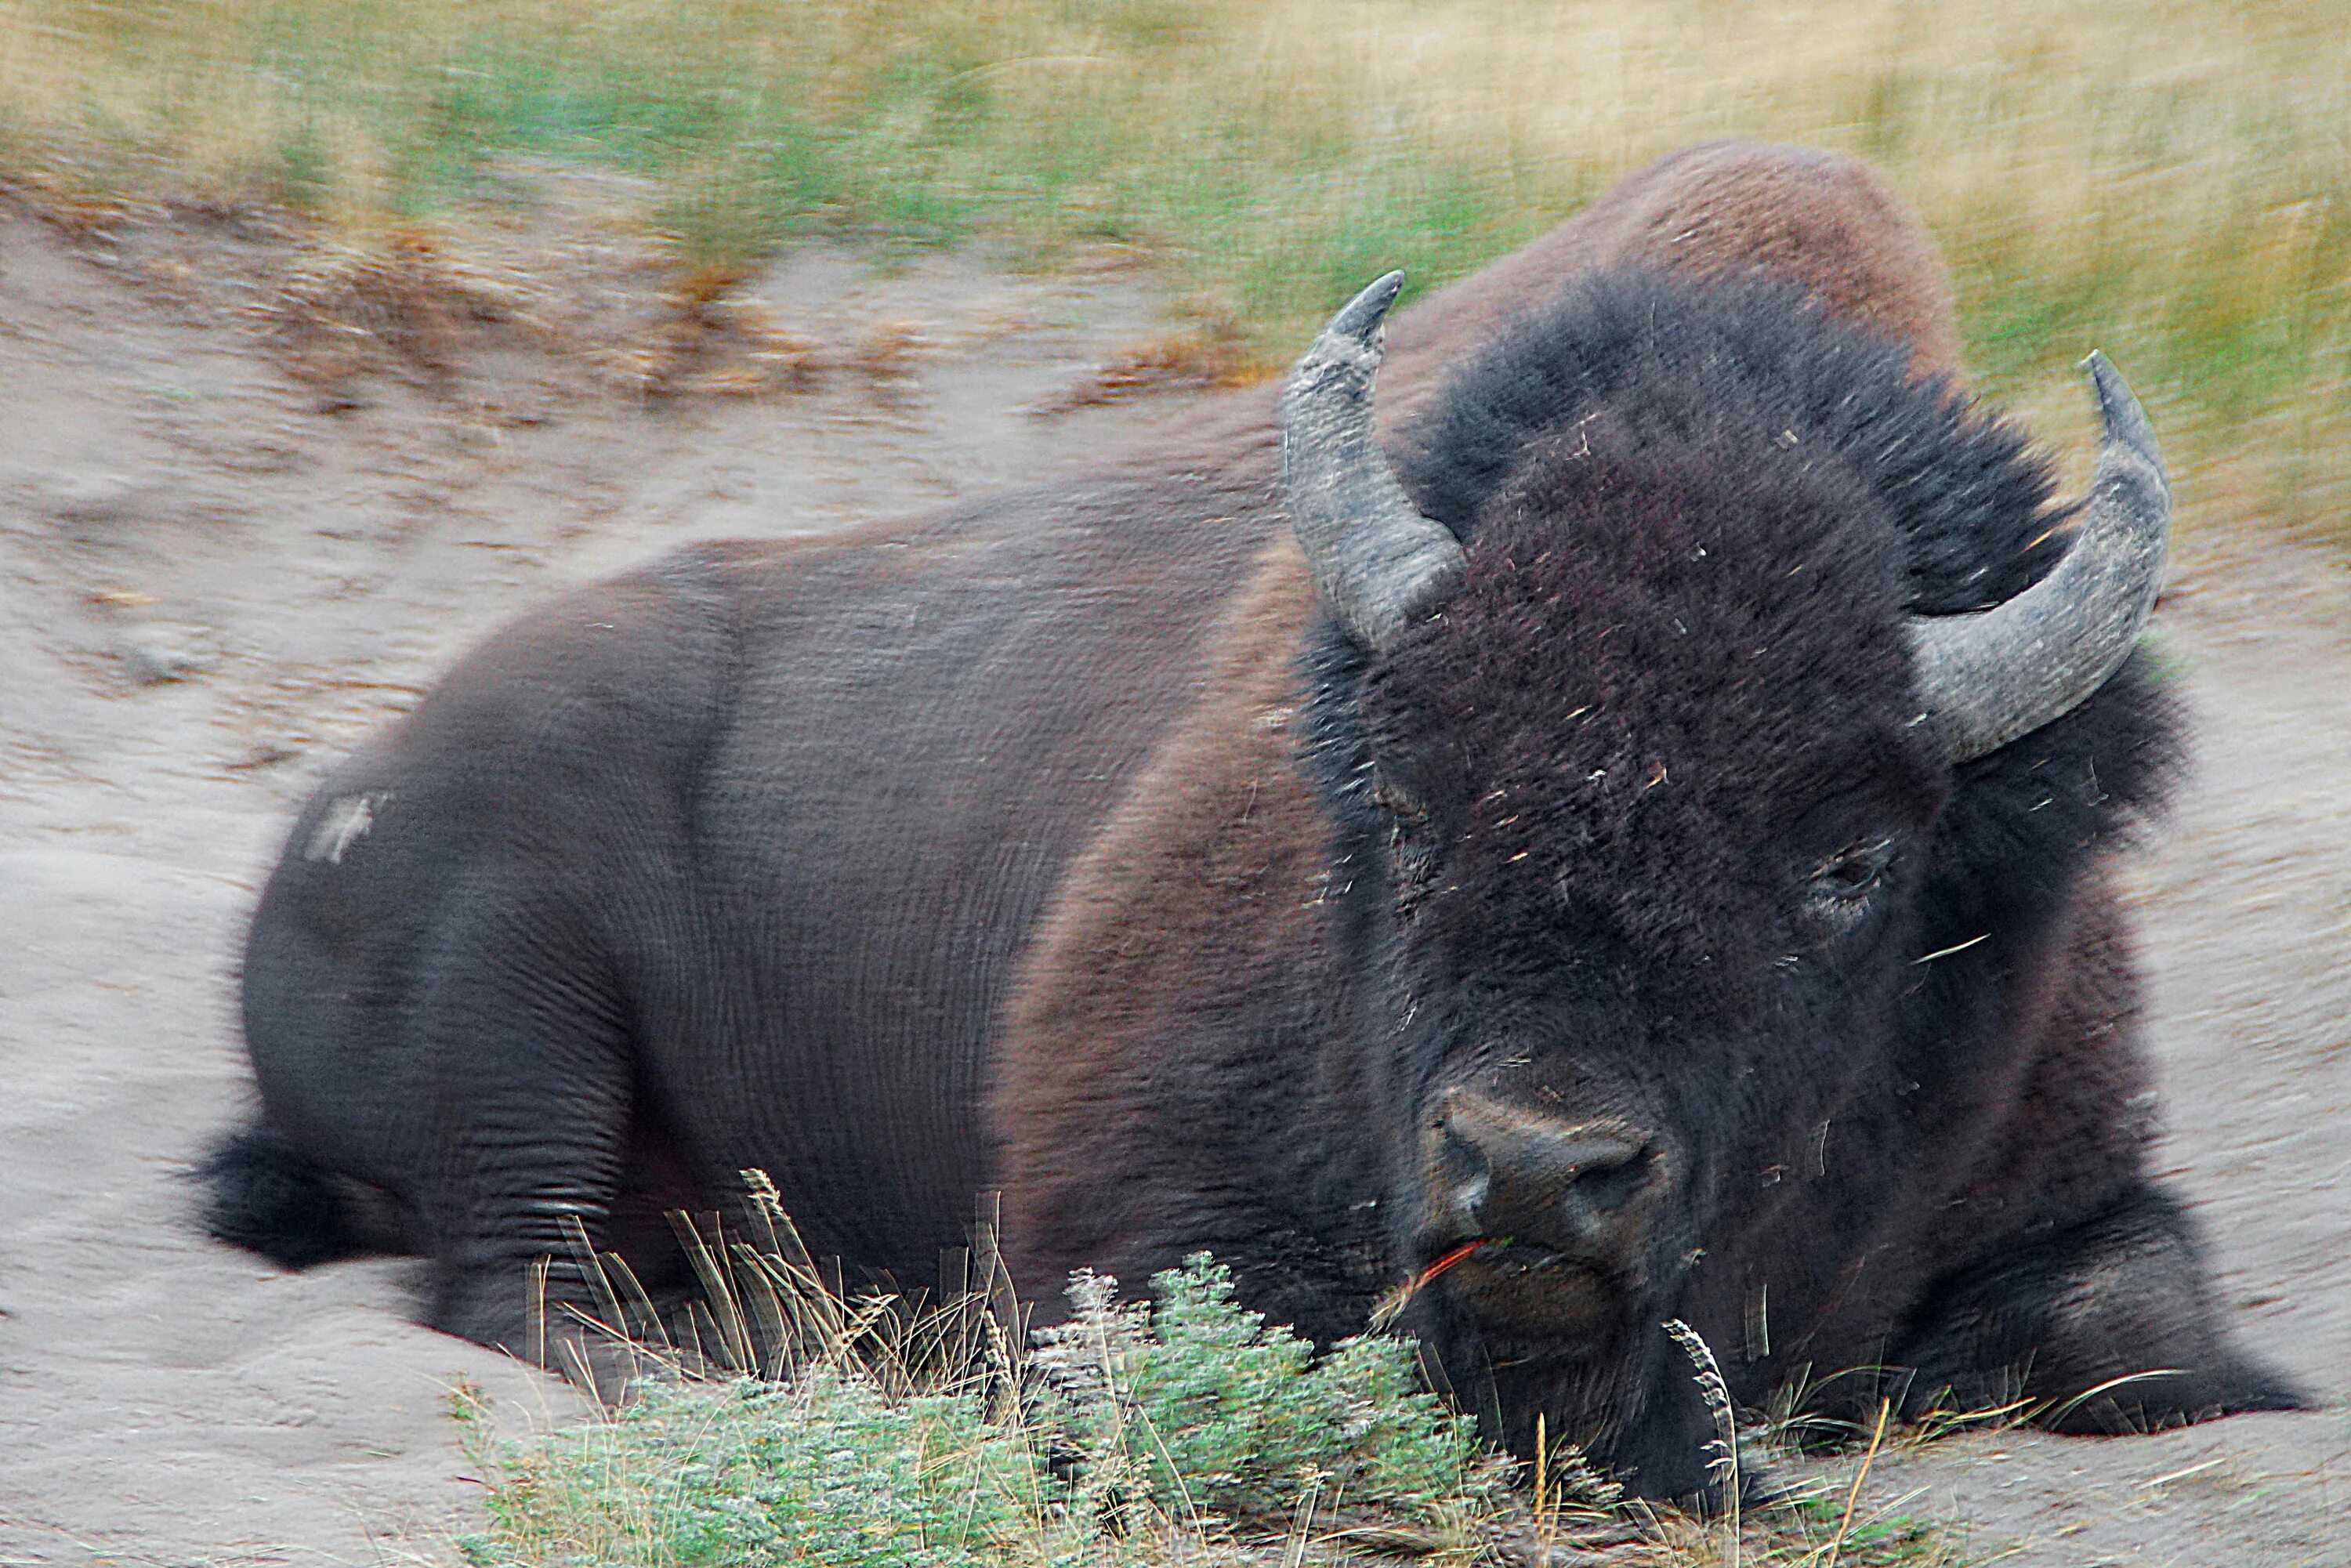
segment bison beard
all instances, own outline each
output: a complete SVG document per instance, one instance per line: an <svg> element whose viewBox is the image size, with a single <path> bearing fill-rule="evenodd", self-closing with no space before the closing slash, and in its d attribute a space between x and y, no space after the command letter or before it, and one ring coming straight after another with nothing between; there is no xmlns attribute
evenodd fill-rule
<svg viewBox="0 0 2351 1568"><path fill-rule="evenodd" d="M993 1188L1015 1277L1043 1300L1077 1266L1137 1279L1204 1248L1232 1266L1246 1300L1323 1341L1360 1331L1384 1292L1458 1253L1407 1310L1453 1391L1523 1451L1537 1427L1585 1440L1647 1496L1701 1491L1707 1416L1663 1321L1697 1323L1747 1402L1809 1375L1828 1407L2070 1396L2159 1369L2066 1410L2073 1423L2114 1430L2292 1403L2292 1390L2228 1344L2185 1217L2149 1177L2131 956L2104 867L2158 795L2178 746L2165 703L2137 663L2008 744L1961 761L1921 687L1919 620L2013 601L2068 553L2044 465L1955 389L1946 289L1913 220L1852 163L1736 144L1699 150L1635 178L1564 229L1402 319L1381 399L1402 482L1322 471L1294 444L1291 497L1313 569L1289 538L1268 398L1242 392L1103 467L937 519L813 545L703 548L554 605L477 651L400 727L336 771L302 819L256 918L245 995L264 1123L214 1159L217 1231L294 1260L349 1249L322 1206L361 1185L388 1196L434 1266L434 1322L488 1343L529 1344L528 1269L576 1293L562 1230L575 1218L650 1278L674 1260L652 1218L671 1202L724 1203L741 1167L766 1168L817 1249L916 1285ZM1355 549L1312 513L1327 500L1396 519L1411 546ZM361 801L364 834L321 833Z"/></svg>

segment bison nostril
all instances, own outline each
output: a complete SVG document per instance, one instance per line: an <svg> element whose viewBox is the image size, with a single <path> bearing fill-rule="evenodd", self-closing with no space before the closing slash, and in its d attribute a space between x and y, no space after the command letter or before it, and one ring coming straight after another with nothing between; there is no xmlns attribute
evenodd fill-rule
<svg viewBox="0 0 2351 1568"><path fill-rule="evenodd" d="M1474 1219L1483 1207L1491 1186L1490 1177L1482 1172L1455 1186L1451 1196L1452 1207L1465 1219Z"/></svg>
<svg viewBox="0 0 2351 1568"><path fill-rule="evenodd" d="M1491 1170L1486 1155L1473 1142L1441 1125L1437 1131L1437 1162L1432 1172L1437 1191L1462 1221L1474 1222L1493 1185Z"/></svg>
<svg viewBox="0 0 2351 1568"><path fill-rule="evenodd" d="M1601 1215L1610 1214L1621 1207L1649 1184L1653 1163L1650 1151L1643 1147L1620 1159L1595 1162L1581 1166L1573 1179L1575 1196Z"/></svg>

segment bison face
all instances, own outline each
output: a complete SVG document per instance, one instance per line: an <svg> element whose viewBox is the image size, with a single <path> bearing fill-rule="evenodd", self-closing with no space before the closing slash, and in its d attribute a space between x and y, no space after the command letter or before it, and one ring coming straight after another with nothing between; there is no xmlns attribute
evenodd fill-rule
<svg viewBox="0 0 2351 1568"><path fill-rule="evenodd" d="M1439 413L1510 433L1452 443L1484 469L1471 507L1439 524L1405 495L1372 440L1369 394L1390 278L1348 307L1301 364L1284 400L1286 471L1297 532L1330 615L1311 670L1314 714L1309 758L1336 830L1365 1038L1411 1118L1393 1140L1395 1240L1430 1286L1415 1324L1456 1368L1491 1380L1476 1396L1523 1451L1540 1415L1552 1434L1583 1437L1653 1494L1698 1490L1706 1417L1660 1328L1708 1250L1769 1220L1775 1174L1816 1175L1838 1104L1889 1067L1898 999L1917 983L1930 842L1957 766L2079 704L2126 654L2150 601L2168 511L2145 424L2110 371L2096 368L2110 440L2074 548L2043 580L1990 612L1925 619L1909 610L1909 487L1886 479L1888 444L1970 429L1940 402L1873 428L1854 408L1906 396L1898 353L1835 342L1794 382L1654 289L1597 298L1613 359L1564 371L1520 354L1522 386L1484 372L1456 402L1551 406L1543 415ZM1742 308L1802 313L1795 298L1761 295Z"/></svg>
<svg viewBox="0 0 2351 1568"><path fill-rule="evenodd" d="M1644 1351L1722 1228L1753 1220L1771 1194L1758 1172L1802 1172L1835 1103L1873 1070L1914 956L1921 854L1951 772L1919 710L1898 597L1897 537L1868 494L1831 471L1770 464L1725 486L1706 450L1600 419L1529 451L1485 513L1444 607L1375 653L1334 629L1321 685L1327 795L1345 828L1364 938L1359 985L1393 1036L1414 1124L1401 1131L1392 1207L1408 1265L1422 1270L1450 1258L1420 1325L1458 1357L1494 1364L1506 1424L1604 1440L1608 1423L1673 1396L1636 1386L1645 1360L1669 1386L1687 1384L1687 1366L1667 1350Z"/></svg>

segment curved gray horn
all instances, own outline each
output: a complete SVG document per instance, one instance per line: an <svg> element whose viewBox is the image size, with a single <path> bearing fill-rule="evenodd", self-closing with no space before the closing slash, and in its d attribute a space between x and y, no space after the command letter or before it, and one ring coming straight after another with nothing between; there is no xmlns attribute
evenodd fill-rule
<svg viewBox="0 0 2351 1568"><path fill-rule="evenodd" d="M1459 577L1467 558L1452 532L1421 514L1395 479L1374 437L1372 390L1383 356L1384 319L1404 280L1398 270L1374 282L1337 314L1295 368L1281 399L1284 483L1293 527L1322 596L1358 641L1375 651L1384 649L1421 610Z"/></svg>
<svg viewBox="0 0 2351 1568"><path fill-rule="evenodd" d="M2100 353L2085 361L2099 403L2105 440L2074 544L2057 566L2035 586L1991 610L1975 613L1913 618L1909 629L1921 689L1949 758L1956 763L1986 755L2069 711L2098 689L2132 651L2160 587L2171 509L2167 477L2151 426L2122 377Z"/></svg>

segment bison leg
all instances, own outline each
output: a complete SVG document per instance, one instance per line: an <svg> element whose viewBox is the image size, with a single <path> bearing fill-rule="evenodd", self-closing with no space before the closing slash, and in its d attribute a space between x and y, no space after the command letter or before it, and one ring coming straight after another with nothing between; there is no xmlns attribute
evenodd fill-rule
<svg viewBox="0 0 2351 1568"><path fill-rule="evenodd" d="M434 1060L434 1117L441 1141L429 1163L422 1207L431 1228L434 1286L426 1318L434 1327L565 1370L576 1370L567 1344L585 1351L601 1385L610 1350L569 1309L594 1312L597 1298L575 1253L576 1235L603 1249L628 1147L635 1072L628 1011L604 945L580 896L532 870L478 872L458 894L426 966L429 977L415 1024Z"/></svg>
<svg viewBox="0 0 2351 1568"><path fill-rule="evenodd" d="M1677 1500L1709 1511L1721 1504L1721 1474L1714 1462L1720 1451L1714 1445L1725 1438L1702 1393L1696 1365L1660 1326L1644 1333L1636 1361L1635 1385L1639 1392L1613 1438L1595 1448L1595 1454L1635 1497ZM1743 1479L1742 1490L1762 1480L1759 1475Z"/></svg>
<svg viewBox="0 0 2351 1568"><path fill-rule="evenodd" d="M1945 1286L1896 1362L1916 1371L1907 1403L1914 1414L1941 1404L1970 1410L1995 1408L2021 1397L2040 1406L2039 1423L2061 1431L2110 1433L2146 1431L2238 1412L2303 1408L2307 1401L2283 1375L2230 1344L2190 1223L2172 1198L2144 1184L2098 1217L2003 1253Z"/></svg>
<svg viewBox="0 0 2351 1568"><path fill-rule="evenodd" d="M1474 1331L1447 1331L1440 1320L1405 1320L1422 1341L1424 1366L1442 1393L1478 1415L1489 1438L1530 1463L1541 1441L1574 1440L1632 1496L1711 1511L1723 1503L1718 1422L1702 1392L1694 1361L1660 1324L1646 1328L1630 1343L1610 1339L1594 1345L1599 1354L1585 1361L1547 1361L1522 1354L1523 1347L1482 1341ZM1742 1500L1755 1501L1774 1490L1763 1476L1741 1473Z"/></svg>

